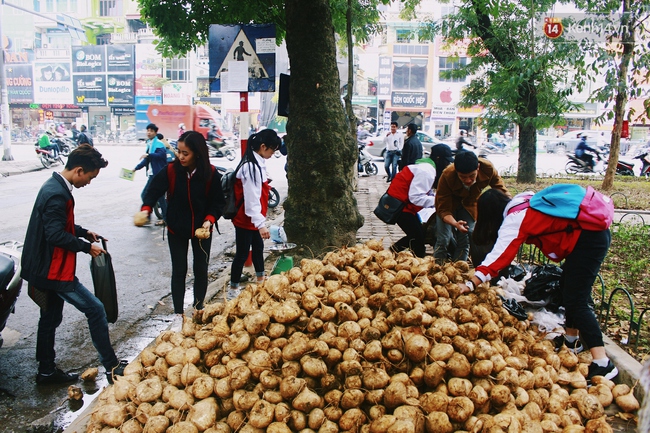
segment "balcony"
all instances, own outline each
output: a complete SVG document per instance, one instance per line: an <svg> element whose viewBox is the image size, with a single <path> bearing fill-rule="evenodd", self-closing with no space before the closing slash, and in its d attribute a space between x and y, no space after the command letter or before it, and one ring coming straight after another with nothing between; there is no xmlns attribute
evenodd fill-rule
<svg viewBox="0 0 650 433"><path fill-rule="evenodd" d="M33 51L35 51L35 57L38 59L45 58L49 59L53 59L57 58L69 60L71 56L71 50L62 48L37 48Z"/></svg>
<svg viewBox="0 0 650 433"><path fill-rule="evenodd" d="M136 44L138 41L138 33L134 32L125 32L121 33L111 33L111 44Z"/></svg>

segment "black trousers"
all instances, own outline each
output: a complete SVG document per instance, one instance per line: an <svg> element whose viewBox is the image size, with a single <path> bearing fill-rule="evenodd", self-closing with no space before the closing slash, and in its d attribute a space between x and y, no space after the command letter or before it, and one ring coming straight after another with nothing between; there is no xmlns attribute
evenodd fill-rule
<svg viewBox="0 0 650 433"><path fill-rule="evenodd" d="M609 230L599 231L589 231L583 230L573 251L566 258L562 267L563 271L560 280L566 319L566 327L579 329L581 341L590 348L603 346L602 332L594 312L590 306L592 302L592 287L611 243L611 234Z"/></svg>
<svg viewBox="0 0 650 433"><path fill-rule="evenodd" d="M235 226L236 242L236 252L231 267L231 285L235 285L240 282L241 274L249 253L252 249L252 261L257 275L264 274L264 258L263 256L264 242L258 230L249 230L241 228Z"/></svg>
<svg viewBox="0 0 650 433"><path fill-rule="evenodd" d="M171 257L172 267L171 290L175 313L179 314L183 314L183 303L185 291L185 283L187 274L188 264L187 260L189 239L174 234L168 231L168 243ZM200 240L194 237L191 240L193 256L194 288L194 297L193 306L197 309L202 309L205 296L207 291L208 279L207 275L212 239L212 235L209 238Z"/></svg>
<svg viewBox="0 0 650 433"><path fill-rule="evenodd" d="M394 251L399 251L410 248L417 257L425 257L425 234L423 226L417 214L414 214L402 211L396 223L405 233L407 235L398 240L391 248Z"/></svg>

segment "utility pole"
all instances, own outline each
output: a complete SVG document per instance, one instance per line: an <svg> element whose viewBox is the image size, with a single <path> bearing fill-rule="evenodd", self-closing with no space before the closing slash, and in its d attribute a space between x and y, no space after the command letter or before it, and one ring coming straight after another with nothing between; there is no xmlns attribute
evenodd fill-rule
<svg viewBox="0 0 650 433"><path fill-rule="evenodd" d="M0 88L1 110L0 109L1 122L3 150L2 161L12 161L13 157L11 153L11 126L12 120L10 116L6 78L5 67L5 53L4 46L2 46L0 56ZM3 24L4 1L0 5L0 43L4 43L3 30Z"/></svg>

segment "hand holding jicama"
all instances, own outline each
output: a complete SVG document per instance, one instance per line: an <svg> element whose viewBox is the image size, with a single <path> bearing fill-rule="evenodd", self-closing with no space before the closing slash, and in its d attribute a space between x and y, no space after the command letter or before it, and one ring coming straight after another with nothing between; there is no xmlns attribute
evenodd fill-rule
<svg viewBox="0 0 650 433"><path fill-rule="evenodd" d="M149 213L146 211L139 211L141 212L137 212L134 216L134 225L140 227L144 226L149 220Z"/></svg>
<svg viewBox="0 0 650 433"><path fill-rule="evenodd" d="M211 224L208 220L203 223L203 226L195 230L195 236L199 239L207 239L210 237L211 231Z"/></svg>

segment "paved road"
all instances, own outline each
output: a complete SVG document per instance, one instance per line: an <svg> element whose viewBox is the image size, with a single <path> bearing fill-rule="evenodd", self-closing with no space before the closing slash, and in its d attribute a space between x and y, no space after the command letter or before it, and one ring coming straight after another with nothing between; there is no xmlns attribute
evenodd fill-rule
<svg viewBox="0 0 650 433"><path fill-rule="evenodd" d="M140 193L145 183L144 171L137 172L135 180L131 182L118 178L120 169L134 167L143 151L142 146L98 146L109 164L89 186L74 191L77 223L106 237L116 272L120 309L118 322L110 327L112 341L119 358L133 359L145 345L174 319L169 292L170 266L167 242L162 229L156 226L141 228L133 227L132 216L140 207ZM37 364L34 358L38 308L26 295L26 286L18 300L15 314L11 315L2 334L5 342L0 351L0 424L2 432L25 432L32 422L46 416L53 411L65 419L70 416L65 386L37 387L34 382ZM55 166L49 169L0 179L0 205L1 211L0 240L23 240L35 196L42 183L61 167ZM85 368L100 366L95 350L92 345L84 315L67 305L64 309L64 320L57 333L57 362L61 369L82 372ZM231 222L220 220L221 235L216 236L212 245L209 272L213 274L230 266L230 260L224 255L234 244L234 232ZM287 190L283 169L285 158L272 158L268 162L275 186L285 198ZM77 275L88 288L92 287L88 264L90 257L84 254L78 254ZM12 146L13 156L17 161L35 157L32 146ZM237 164L221 158L212 160L213 164L229 167ZM84 390L93 394L105 381ZM186 298L186 305L191 304L191 289ZM47 425L50 421L47 416L43 422ZM189 274L188 285L192 278Z"/></svg>

